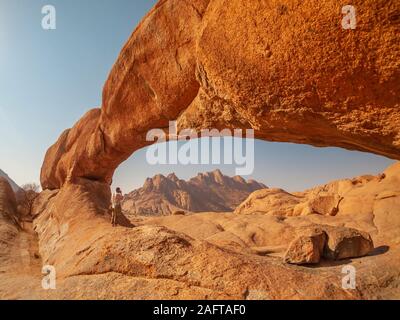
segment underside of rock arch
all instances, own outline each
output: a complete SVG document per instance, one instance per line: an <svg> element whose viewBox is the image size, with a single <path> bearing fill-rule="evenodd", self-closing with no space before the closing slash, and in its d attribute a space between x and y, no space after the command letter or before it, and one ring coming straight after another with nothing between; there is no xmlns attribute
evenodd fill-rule
<svg viewBox="0 0 400 320"><path fill-rule="evenodd" d="M68 178L84 178L109 183L116 168L136 150L146 145L146 134L151 128L168 128L168 121L177 119L180 128L253 128L259 139L310 144L318 146L334 146L380 154L395 159L400 159L400 112L399 105L400 79L399 70L400 52L397 37L399 29L398 16L399 4L395 1L356 1L358 25L356 30L343 30L341 26L341 1L278 1L200 0L192 1L168 0L159 2L140 24L127 42L114 66L104 87L102 108L89 111L72 129L66 131L48 152L42 170L42 184L45 189L59 189Z"/></svg>

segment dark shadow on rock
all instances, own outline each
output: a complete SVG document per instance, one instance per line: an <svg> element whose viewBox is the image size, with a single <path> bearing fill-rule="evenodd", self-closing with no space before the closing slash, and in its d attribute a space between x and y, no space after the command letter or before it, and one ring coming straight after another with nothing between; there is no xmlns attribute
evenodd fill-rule
<svg viewBox="0 0 400 320"><path fill-rule="evenodd" d="M120 213L117 217L116 222L118 226L120 226L128 228L133 228L134 226L126 216L122 213Z"/></svg>
<svg viewBox="0 0 400 320"><path fill-rule="evenodd" d="M352 259L334 260L325 259L321 259L320 263L316 264L304 265L302 265L312 269L326 268L342 266L343 265L347 265L352 263Z"/></svg>
<svg viewBox="0 0 400 320"><path fill-rule="evenodd" d="M390 247L386 245L382 245L384 246L380 246L374 249L368 256L375 256L379 255L384 254L389 251Z"/></svg>
<svg viewBox="0 0 400 320"><path fill-rule="evenodd" d="M315 264L303 265L303 267L305 267L313 269L323 268L336 267L338 266L352 264L353 260L362 259L367 257L376 256L384 254L389 251L390 247L386 245L382 246L380 246L376 248L370 253L366 256L360 257L356 257L349 259L340 260L336 260L322 259L319 264Z"/></svg>

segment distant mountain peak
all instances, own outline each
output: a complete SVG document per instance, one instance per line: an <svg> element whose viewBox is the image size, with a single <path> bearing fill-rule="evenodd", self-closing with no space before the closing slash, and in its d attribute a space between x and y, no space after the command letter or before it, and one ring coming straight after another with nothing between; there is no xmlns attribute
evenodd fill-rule
<svg viewBox="0 0 400 320"><path fill-rule="evenodd" d="M219 170L215 170L211 172L200 173L187 181L179 179L174 172L166 176L160 174L156 175L152 178L147 178L142 188L137 189L128 194L125 198L123 206L124 210L133 214L156 215L168 215L178 210L183 210L193 212L203 212L207 211L220 212L227 212L232 211L253 192L257 190L266 188L266 186L253 180L246 181L244 178L239 176L231 177L225 175Z"/></svg>
<svg viewBox="0 0 400 320"><path fill-rule="evenodd" d="M179 179L176 175L175 173L172 173L170 174L166 177L170 180L175 182L179 181Z"/></svg>

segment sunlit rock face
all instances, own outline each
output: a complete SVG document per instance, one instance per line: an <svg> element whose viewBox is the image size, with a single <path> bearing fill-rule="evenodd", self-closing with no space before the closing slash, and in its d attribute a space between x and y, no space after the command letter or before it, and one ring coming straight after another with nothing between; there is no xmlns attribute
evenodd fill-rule
<svg viewBox="0 0 400 320"><path fill-rule="evenodd" d="M400 51L397 40L399 1L353 1L357 11L357 29L345 31L341 25L343 1L277 1L202 0L192 1L168 0L159 2L140 24L127 42L114 66L104 87L102 108L90 111L71 130L64 132L57 143L48 151L42 170L42 187L53 189L61 187L68 178L82 177L109 183L116 168L136 150L148 144L145 138L149 128L168 128L168 121L177 119L181 128L255 128L257 138L274 141L283 141L324 146L334 146L376 153L400 160L400 114L398 94L400 87L399 67Z"/></svg>

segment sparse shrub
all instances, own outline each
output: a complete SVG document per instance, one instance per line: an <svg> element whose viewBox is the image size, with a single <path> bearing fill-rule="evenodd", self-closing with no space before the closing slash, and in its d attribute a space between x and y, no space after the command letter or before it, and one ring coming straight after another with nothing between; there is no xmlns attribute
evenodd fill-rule
<svg viewBox="0 0 400 320"><path fill-rule="evenodd" d="M35 183L30 183L23 185L16 195L17 196L18 210L21 216L23 217L30 216L32 212L32 208L35 200L39 194L40 190L41 189L39 185Z"/></svg>

